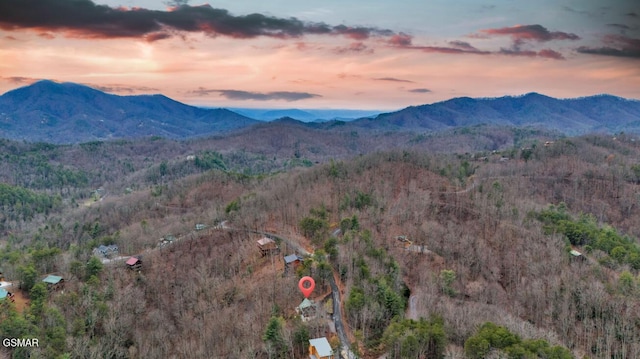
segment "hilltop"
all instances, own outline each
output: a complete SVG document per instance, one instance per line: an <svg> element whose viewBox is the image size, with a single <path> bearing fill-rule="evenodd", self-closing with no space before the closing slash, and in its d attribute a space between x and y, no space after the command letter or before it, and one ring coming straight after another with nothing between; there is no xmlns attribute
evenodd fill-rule
<svg viewBox="0 0 640 359"><path fill-rule="evenodd" d="M0 136L4 138L54 143L74 143L98 140L157 136L176 139L201 136L225 132L259 122L225 109L204 109L183 104L162 95L119 96L106 93L86 86L73 83L60 83L44 80L6 93L0 97Z"/></svg>

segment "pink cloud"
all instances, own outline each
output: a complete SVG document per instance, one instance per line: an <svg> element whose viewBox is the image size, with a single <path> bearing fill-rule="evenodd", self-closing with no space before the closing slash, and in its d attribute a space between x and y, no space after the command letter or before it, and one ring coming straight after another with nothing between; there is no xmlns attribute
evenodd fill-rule
<svg viewBox="0 0 640 359"><path fill-rule="evenodd" d="M552 32L540 25L537 24L533 25L518 25L510 27L505 27L501 28L480 30L481 33L488 35L506 35L510 36L515 40L531 40L543 42L553 40L580 40L579 36L575 34L558 31Z"/></svg>
<svg viewBox="0 0 640 359"><path fill-rule="evenodd" d="M387 41L388 44L393 46L404 47L408 47L412 45L412 37L409 35L405 33L401 33L391 36Z"/></svg>

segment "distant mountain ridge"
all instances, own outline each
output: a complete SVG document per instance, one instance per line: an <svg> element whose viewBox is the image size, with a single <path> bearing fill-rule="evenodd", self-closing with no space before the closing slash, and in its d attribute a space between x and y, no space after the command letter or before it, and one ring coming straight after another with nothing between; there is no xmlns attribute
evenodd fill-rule
<svg viewBox="0 0 640 359"><path fill-rule="evenodd" d="M225 109L209 109L190 106L161 95L120 96L106 93L86 86L72 83L60 83L44 80L0 95L0 137L31 142L74 143L101 140L158 136L174 139L182 139L222 134L250 127L265 122ZM311 119L312 113L300 110L273 110L270 115L281 118L275 124L296 123L309 128L332 131L357 131L362 134L368 131L440 132L459 127L477 126L481 124L514 127L532 127L560 132L566 135L575 135L592 132L627 132L640 133L640 101L626 99L609 95L600 95L571 99L558 99L535 93L520 96L493 98L475 98L463 97L426 105L408 107L398 111L346 122L338 120L305 123L287 113Z"/></svg>
<svg viewBox="0 0 640 359"><path fill-rule="evenodd" d="M374 117L385 111L367 110L339 109L305 109L303 110L294 108L286 109L265 109L243 108L229 108L229 110L236 112L248 117L262 121L273 121L285 117L289 117L302 122L324 122L334 120L338 120L349 121L366 117Z"/></svg>
<svg viewBox="0 0 640 359"><path fill-rule="evenodd" d="M519 96L509 96L497 98L477 98L461 97L437 103L406 108L396 112L382 114L373 119L362 119L349 123L355 126L373 129L427 131L439 131L453 128L486 124L521 127L526 126L556 130L568 135L574 135L592 132L604 132L613 133L623 131L640 133L640 101L626 99L609 95L599 95L570 99L558 99L535 93Z"/></svg>
<svg viewBox="0 0 640 359"><path fill-rule="evenodd" d="M0 137L57 143L70 143L117 138L136 138L148 136L159 136L176 139L194 137L224 132L253 125L258 121L224 109L204 109L187 105L173 100L163 95L120 96L106 93L86 86L73 83L60 83L44 80L28 86L9 91L0 97Z"/></svg>

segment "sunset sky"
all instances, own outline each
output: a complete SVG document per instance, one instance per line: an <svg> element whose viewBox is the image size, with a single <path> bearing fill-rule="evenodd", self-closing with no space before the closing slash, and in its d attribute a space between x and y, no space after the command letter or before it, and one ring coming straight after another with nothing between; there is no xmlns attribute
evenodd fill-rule
<svg viewBox="0 0 640 359"><path fill-rule="evenodd" d="M640 100L640 2L636 0L538 0L534 1L420 0L325 0L320 2L295 0L188 1L115 0L0 0L0 93L43 79L84 84L115 94L161 93L188 104L222 107L326 108L391 110L463 96L495 97L533 92L564 98L606 93Z"/></svg>

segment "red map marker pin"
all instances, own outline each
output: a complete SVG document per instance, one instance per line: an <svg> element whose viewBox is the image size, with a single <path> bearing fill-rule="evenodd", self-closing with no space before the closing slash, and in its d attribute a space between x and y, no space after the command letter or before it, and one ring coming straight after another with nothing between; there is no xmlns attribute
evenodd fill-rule
<svg viewBox="0 0 640 359"><path fill-rule="evenodd" d="M313 291L315 287L315 282L313 278L308 276L304 276L306 277L301 278L298 284L298 286L300 290L305 297L306 298L310 297L309 296Z"/></svg>

